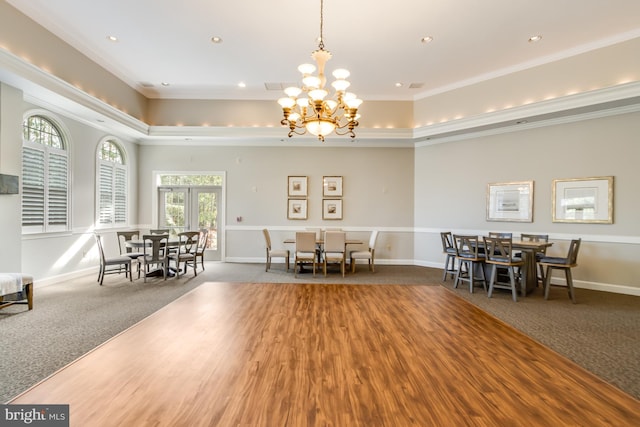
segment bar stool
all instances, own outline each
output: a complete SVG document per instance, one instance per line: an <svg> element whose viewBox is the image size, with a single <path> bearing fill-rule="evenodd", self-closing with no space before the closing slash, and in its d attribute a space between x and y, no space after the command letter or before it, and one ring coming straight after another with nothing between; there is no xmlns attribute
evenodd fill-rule
<svg viewBox="0 0 640 427"><path fill-rule="evenodd" d="M441 236L442 248L444 254L446 255L443 276L443 281L446 281L447 275L448 274L455 278L456 270L455 262L456 258L456 250L454 245L452 232L440 232Z"/></svg>
<svg viewBox="0 0 640 427"><path fill-rule="evenodd" d="M456 258L458 262L458 266L456 274L454 288L457 288L460 281L465 281L469 282L469 288L471 294L473 292L476 282L481 282L485 291L487 290L486 284L485 263L485 254L479 254L479 241L478 236L462 235L453 235L453 239L456 252ZM466 268L466 275L462 273L465 266ZM480 274L476 277L476 272Z"/></svg>

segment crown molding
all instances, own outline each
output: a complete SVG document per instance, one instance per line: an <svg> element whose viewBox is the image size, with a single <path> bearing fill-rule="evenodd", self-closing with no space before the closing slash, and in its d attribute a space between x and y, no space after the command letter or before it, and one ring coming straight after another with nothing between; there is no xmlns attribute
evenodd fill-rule
<svg viewBox="0 0 640 427"><path fill-rule="evenodd" d="M543 101L508 109L421 127L413 129L359 128L354 141L347 137L331 136L322 144L313 136L306 135L287 138L285 127L211 127L189 126L150 126L9 52L5 49L0 48L0 81L22 90L26 101L88 125L122 137L142 145L221 145L279 146L384 147L402 148L409 147L418 147L476 136L515 131L536 127L625 113L640 110L640 82L633 82Z"/></svg>

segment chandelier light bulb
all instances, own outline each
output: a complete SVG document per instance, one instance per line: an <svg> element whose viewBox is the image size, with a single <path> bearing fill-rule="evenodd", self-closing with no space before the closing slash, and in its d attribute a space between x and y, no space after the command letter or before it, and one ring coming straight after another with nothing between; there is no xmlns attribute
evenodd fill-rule
<svg viewBox="0 0 640 427"><path fill-rule="evenodd" d="M349 77L350 76L350 72L348 70L344 69L337 69L335 70L334 70L332 74L333 74L334 78L343 80Z"/></svg>
<svg viewBox="0 0 640 427"><path fill-rule="evenodd" d="M327 90L321 89L316 89L309 92L309 97L314 101L323 100L328 94Z"/></svg>
<svg viewBox="0 0 640 427"><path fill-rule="evenodd" d="M302 108L307 108L309 105L309 99L307 98L298 98L296 102L299 107Z"/></svg>
<svg viewBox="0 0 640 427"><path fill-rule="evenodd" d="M333 112L336 108L337 106L337 102L333 100L326 100L325 103L326 106L329 111L329 112Z"/></svg>
<svg viewBox="0 0 640 427"><path fill-rule="evenodd" d="M283 108L291 108L295 105L296 101L292 98L288 97L283 97L285 98L281 98L278 100L278 104Z"/></svg>
<svg viewBox="0 0 640 427"><path fill-rule="evenodd" d="M302 91L300 88L296 87L287 87L284 91L286 95L292 98L296 98Z"/></svg>
<svg viewBox="0 0 640 427"><path fill-rule="evenodd" d="M289 119L291 122L295 122L299 120L301 116L296 112L293 113L289 115Z"/></svg>
<svg viewBox="0 0 640 427"><path fill-rule="evenodd" d="M312 76L307 76L302 80L305 87L311 89L317 89L321 87L321 81L319 77L310 75Z"/></svg>
<svg viewBox="0 0 640 427"><path fill-rule="evenodd" d="M312 64L304 63L306 64L302 64L298 67L298 71L302 73L304 75L308 75L312 73L316 70L316 67Z"/></svg>
<svg viewBox="0 0 640 427"><path fill-rule="evenodd" d="M333 82L332 85L336 91L340 91L344 92L350 85L350 83L346 80L342 79L338 79Z"/></svg>
<svg viewBox="0 0 640 427"><path fill-rule="evenodd" d="M355 98L351 99L349 99L345 101L345 102L348 107L349 108L353 109L357 109L362 103L363 101L359 99Z"/></svg>

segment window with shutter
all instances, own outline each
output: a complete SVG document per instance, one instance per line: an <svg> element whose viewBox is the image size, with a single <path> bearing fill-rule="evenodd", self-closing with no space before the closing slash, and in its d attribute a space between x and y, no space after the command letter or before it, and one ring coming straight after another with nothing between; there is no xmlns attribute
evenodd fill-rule
<svg viewBox="0 0 640 427"><path fill-rule="evenodd" d="M127 224L127 173L122 150L116 142L111 140L106 140L101 143L98 150L98 163L97 190L98 194L97 203L97 223L99 227L119 227Z"/></svg>
<svg viewBox="0 0 640 427"><path fill-rule="evenodd" d="M22 223L23 233L38 233L64 231L69 230L69 173L68 152L65 146L62 134L52 122L41 116L33 115L24 120L23 125L22 206Z"/></svg>

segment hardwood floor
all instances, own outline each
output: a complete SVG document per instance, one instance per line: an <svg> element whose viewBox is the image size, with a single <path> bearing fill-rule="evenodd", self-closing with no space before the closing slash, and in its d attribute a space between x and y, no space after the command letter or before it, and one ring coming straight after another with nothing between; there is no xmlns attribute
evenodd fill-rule
<svg viewBox="0 0 640 427"><path fill-rule="evenodd" d="M69 403L71 426L367 426L618 426L640 426L640 402L439 286L377 285L322 285L206 283L81 358L13 400L14 404Z"/></svg>

